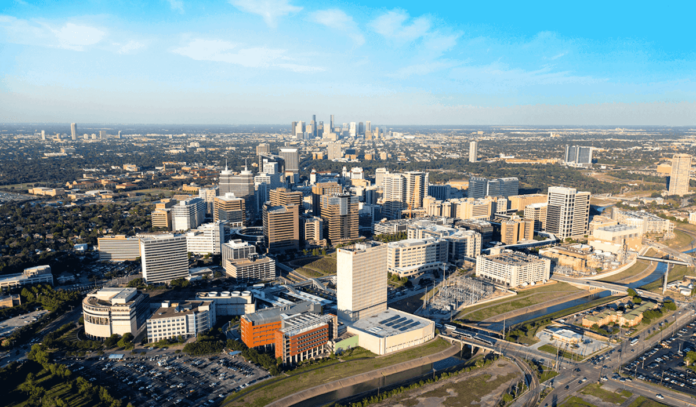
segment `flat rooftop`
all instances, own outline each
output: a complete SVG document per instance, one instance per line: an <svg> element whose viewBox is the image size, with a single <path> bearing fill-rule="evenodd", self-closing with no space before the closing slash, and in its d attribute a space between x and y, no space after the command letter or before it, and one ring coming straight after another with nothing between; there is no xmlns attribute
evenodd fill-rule
<svg viewBox="0 0 696 407"><path fill-rule="evenodd" d="M183 316L191 314L198 312L199 307L213 304L213 301L189 301L189 302L177 304L172 304L172 306L159 308L149 319L153 320L160 319L170 318L179 316Z"/></svg>
<svg viewBox="0 0 696 407"><path fill-rule="evenodd" d="M424 245L437 242L440 239L432 237L434 238L413 239L409 239L393 242L387 243L391 247L399 247L406 248Z"/></svg>
<svg viewBox="0 0 696 407"><path fill-rule="evenodd" d="M506 253L506 252L496 255L484 256L485 259L491 261L501 264L510 265L515 265L520 266L534 263L543 262L543 259L540 258L533 255L525 255L524 253L511 251Z"/></svg>
<svg viewBox="0 0 696 407"><path fill-rule="evenodd" d="M280 321L285 317L308 312L317 313L321 313L321 305L306 301L304 302L300 302L292 305L265 309L250 314L246 314L242 317L256 325L271 323Z"/></svg>
<svg viewBox="0 0 696 407"><path fill-rule="evenodd" d="M348 322L342 321L347 325L358 330L363 331L377 337L390 337L426 327L435 322L391 308L383 312L354 322Z"/></svg>

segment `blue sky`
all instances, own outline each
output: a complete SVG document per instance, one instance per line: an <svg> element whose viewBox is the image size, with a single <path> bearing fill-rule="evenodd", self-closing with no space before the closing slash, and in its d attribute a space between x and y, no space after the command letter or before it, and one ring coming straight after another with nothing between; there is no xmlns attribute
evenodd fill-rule
<svg viewBox="0 0 696 407"><path fill-rule="evenodd" d="M338 122L370 120L374 123L395 124L696 125L696 46L692 20L696 7L691 1L670 3L586 1L568 5L561 2L328 2L289 0L250 0L58 1L0 0L0 122L86 122L226 124L277 123L308 119L315 113L320 121L335 113Z"/></svg>

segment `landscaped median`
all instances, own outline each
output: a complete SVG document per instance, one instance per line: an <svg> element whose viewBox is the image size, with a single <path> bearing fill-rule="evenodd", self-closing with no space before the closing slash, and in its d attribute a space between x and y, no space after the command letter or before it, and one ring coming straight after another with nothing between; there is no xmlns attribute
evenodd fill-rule
<svg viewBox="0 0 696 407"><path fill-rule="evenodd" d="M252 406L261 407L306 390L341 380L350 378L348 385L370 380L370 377L352 378L355 376L365 374L369 375L374 371L387 368L393 368L395 372L377 372L378 375L388 374L436 361L451 356L447 351L457 352L459 348L451 345L445 340L438 338L429 343L386 356L352 360L323 366L294 375L280 376L251 387L230 396L225 401L224 406ZM298 395L298 399L287 403L288 406L305 399L333 390L329 385L325 389L317 389L315 394L302 396ZM344 383L336 383L337 388L343 387ZM408 364L409 366L396 366L401 364Z"/></svg>

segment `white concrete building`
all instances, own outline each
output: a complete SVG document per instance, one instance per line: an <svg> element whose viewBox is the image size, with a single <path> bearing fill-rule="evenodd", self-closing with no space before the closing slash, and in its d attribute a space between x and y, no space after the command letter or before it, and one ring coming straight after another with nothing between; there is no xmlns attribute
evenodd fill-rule
<svg viewBox="0 0 696 407"><path fill-rule="evenodd" d="M141 259L143 279L148 283L163 283L180 278L185 278L189 275L188 268L187 235L169 234L162 235L154 235L141 238Z"/></svg>
<svg viewBox="0 0 696 407"><path fill-rule="evenodd" d="M388 273L397 273L401 277L407 277L416 276L427 272L440 271L447 265L448 257L448 245L446 241L438 238L426 238L422 239L410 239L388 243L387 260Z"/></svg>
<svg viewBox="0 0 696 407"><path fill-rule="evenodd" d="M365 318L387 310L387 245L376 242L355 243L349 247L337 249L337 310L339 318L354 321L361 318Z"/></svg>
<svg viewBox="0 0 696 407"><path fill-rule="evenodd" d="M172 212L172 231L187 231L191 229L195 229L205 221L206 211L206 202L200 198L193 198L178 202L171 208Z"/></svg>
<svg viewBox="0 0 696 407"><path fill-rule="evenodd" d="M200 226L195 230L190 231L186 233L187 251L192 253L205 255L206 254L216 255L221 253L221 244L224 240L224 223L218 220L217 222L204 224Z"/></svg>
<svg viewBox="0 0 696 407"><path fill-rule="evenodd" d="M187 301L183 303L172 303L165 301L159 309L153 313L151 317L147 320L147 338L150 343L165 339L171 339L180 336L184 339L194 338L199 333L210 330L215 324L216 320L216 309L212 301Z"/></svg>
<svg viewBox="0 0 696 407"><path fill-rule="evenodd" d="M483 255L477 257L476 268L476 276L490 279L498 283L507 285L512 288L529 284L546 281L550 278L551 260L546 258L542 258L532 255L528 255L510 250L504 250L501 254L485 256Z"/></svg>
<svg viewBox="0 0 696 407"><path fill-rule="evenodd" d="M23 273L9 274L0 276L0 288L9 287L7 288L22 286L22 285L39 284L47 283L53 285L54 283L53 276L51 272L51 267L48 265L43 265L25 269Z"/></svg>
<svg viewBox="0 0 696 407"><path fill-rule="evenodd" d="M92 338L105 339L114 334L123 335L130 332L135 338L142 330L149 315L149 296L134 288L107 287L90 292L82 302L85 331L86 336Z"/></svg>

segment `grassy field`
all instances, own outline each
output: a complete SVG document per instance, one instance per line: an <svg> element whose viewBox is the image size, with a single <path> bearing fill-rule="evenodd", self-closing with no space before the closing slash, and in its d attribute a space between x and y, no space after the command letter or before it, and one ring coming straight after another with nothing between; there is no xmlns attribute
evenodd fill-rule
<svg viewBox="0 0 696 407"><path fill-rule="evenodd" d="M298 259L289 262L289 265L294 268L300 267L296 270L309 277L320 277L322 276L336 274L337 270L337 264L336 259L330 256L321 257L311 256Z"/></svg>
<svg viewBox="0 0 696 407"><path fill-rule="evenodd" d="M669 247L677 250L682 249L686 250L691 248L690 244L693 238L688 234L680 230L674 229L674 238L662 242Z"/></svg>
<svg viewBox="0 0 696 407"><path fill-rule="evenodd" d="M452 346L443 339L436 339L424 345L412 348L389 356L356 360L333 364L293 376L280 377L269 385L265 386L266 382L250 387L239 393L228 397L224 403L231 402L230 406L244 406L261 407L287 396L312 387L377 369L398 364L410 360L440 352Z"/></svg>
<svg viewBox="0 0 696 407"><path fill-rule="evenodd" d="M581 390L580 389L580 393L594 396L600 399L605 402L620 405L631 397L632 393L624 390L620 392L611 392L603 389L601 384L594 383L588 385Z"/></svg>
<svg viewBox="0 0 696 407"><path fill-rule="evenodd" d="M617 282L639 274L645 270L650 265L650 261L644 260L638 260L635 264L628 269L620 273L601 279L601 281L612 282Z"/></svg>
<svg viewBox="0 0 696 407"><path fill-rule="evenodd" d="M176 194L181 194L183 193L172 190L156 188L151 188L153 189L146 189L138 190L134 191L137 192L141 193L145 195L149 193L154 196L156 196L161 193L165 195L165 197L170 197Z"/></svg>
<svg viewBox="0 0 696 407"><path fill-rule="evenodd" d="M670 270L668 278L668 282L674 282L672 281L682 280L685 275L692 275L696 274L693 268L681 265L676 265ZM661 293L663 284L663 279L661 278L657 280L640 287L642 289L647 290L652 292Z"/></svg>
<svg viewBox="0 0 696 407"><path fill-rule="evenodd" d="M582 360L582 356L576 354L565 350L561 350L560 355L567 359L578 361ZM538 350L554 355L556 355L558 351L558 348L554 346L546 344L547 345L540 346Z"/></svg>
<svg viewBox="0 0 696 407"><path fill-rule="evenodd" d="M561 407L596 407L596 406L592 404L587 402L581 398L576 396L571 396L563 402L560 406Z"/></svg>
<svg viewBox="0 0 696 407"><path fill-rule="evenodd" d="M630 404L629 407L669 407L666 405L650 399L648 399L643 396L640 396Z"/></svg>
<svg viewBox="0 0 696 407"><path fill-rule="evenodd" d="M520 291L517 296L477 306L464 309L457 315L457 319L464 319L472 321L482 321L497 315L542 303L576 293L583 291L565 283L556 283L537 288Z"/></svg>
<svg viewBox="0 0 696 407"><path fill-rule="evenodd" d="M506 375L497 375L494 377L489 374L479 375L463 381L451 383L426 393L421 394L418 398L442 398L446 397L442 405L445 406L468 406L478 404L482 398L491 394L501 385L519 377L519 374L511 373ZM456 397L452 397L451 389L458 395Z"/></svg>

